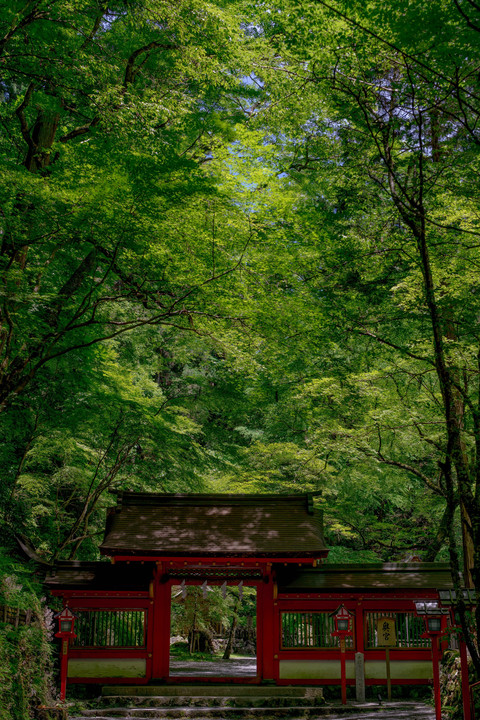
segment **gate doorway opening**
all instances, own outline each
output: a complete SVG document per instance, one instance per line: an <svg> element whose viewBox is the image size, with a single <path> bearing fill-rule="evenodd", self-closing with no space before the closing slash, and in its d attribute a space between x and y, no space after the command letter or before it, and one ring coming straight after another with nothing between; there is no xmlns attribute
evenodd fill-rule
<svg viewBox="0 0 480 720"><path fill-rule="evenodd" d="M257 672L257 587L230 584L216 585L182 584L171 585L170 651L169 662L169 677L177 678L256 678Z"/></svg>

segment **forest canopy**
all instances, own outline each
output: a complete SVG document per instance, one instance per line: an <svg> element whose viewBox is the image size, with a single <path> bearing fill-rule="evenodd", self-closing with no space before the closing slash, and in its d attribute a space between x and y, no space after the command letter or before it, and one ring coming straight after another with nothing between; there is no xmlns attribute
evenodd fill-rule
<svg viewBox="0 0 480 720"><path fill-rule="evenodd" d="M456 588L464 569L466 582L480 590L480 336L479 313L480 7L472 0L385 2L196 0L3 0L0 4L1 237L0 258L0 432L2 543L10 553L19 534L45 559L96 559L111 489L168 492L312 492L325 517L331 560L449 559ZM480 674L480 656L472 643L470 651Z"/></svg>

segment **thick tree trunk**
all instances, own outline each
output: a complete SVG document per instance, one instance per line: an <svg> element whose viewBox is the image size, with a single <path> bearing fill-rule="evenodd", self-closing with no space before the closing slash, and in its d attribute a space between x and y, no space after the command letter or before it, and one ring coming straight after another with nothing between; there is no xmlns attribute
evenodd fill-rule
<svg viewBox="0 0 480 720"><path fill-rule="evenodd" d="M31 172L40 172L45 170L52 162L51 149L54 142L60 119L60 113L46 114L42 112L38 116L31 134L31 140L24 163L26 168Z"/></svg>
<svg viewBox="0 0 480 720"><path fill-rule="evenodd" d="M467 588L474 588L474 582L472 573L475 566L475 546L473 538L473 531L471 519L464 502L461 500L460 504L461 514L462 537L463 557L463 569L464 583Z"/></svg>

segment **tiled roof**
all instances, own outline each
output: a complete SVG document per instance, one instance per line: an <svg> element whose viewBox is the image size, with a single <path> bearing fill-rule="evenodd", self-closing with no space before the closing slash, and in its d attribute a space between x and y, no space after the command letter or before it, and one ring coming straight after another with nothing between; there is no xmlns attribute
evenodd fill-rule
<svg viewBox="0 0 480 720"><path fill-rule="evenodd" d="M284 593L313 592L329 592L335 590L368 590L369 592L401 589L448 589L452 587L452 582L448 564L440 563L392 563L352 564L331 564L327 563L316 569L296 569L282 568L279 572L278 580L279 592Z"/></svg>
<svg viewBox="0 0 480 720"><path fill-rule="evenodd" d="M60 561L47 573L45 584L52 590L66 588L72 589L76 588L80 589L122 591L148 591L150 582L153 578L153 571L154 565L149 563L143 564L137 563L129 565L127 570L123 565L113 565L109 562L102 562Z"/></svg>
<svg viewBox="0 0 480 720"><path fill-rule="evenodd" d="M326 554L322 530L321 514L314 510L311 495L186 495L121 493L117 507L109 513L105 537L100 551L107 555L184 556L220 557L224 556L278 557L282 556L317 557Z"/></svg>
<svg viewBox="0 0 480 720"><path fill-rule="evenodd" d="M404 590L439 590L441 600L446 604L445 595L452 596L452 585L447 564L432 563L346 564L327 564L314 569L301 569L294 566L280 567L277 574L279 593L326 593L342 591L349 592ZM52 590L65 588L78 589L125 591L147 591L153 576L154 563L120 563L112 565L108 562L74 562L60 561L49 571L45 582ZM204 568L202 577L216 579L209 568ZM245 570L241 568L238 577Z"/></svg>

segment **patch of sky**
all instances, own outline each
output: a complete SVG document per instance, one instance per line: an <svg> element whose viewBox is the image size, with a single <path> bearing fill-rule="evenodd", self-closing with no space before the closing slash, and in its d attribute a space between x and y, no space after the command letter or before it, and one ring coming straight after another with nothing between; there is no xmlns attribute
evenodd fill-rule
<svg viewBox="0 0 480 720"><path fill-rule="evenodd" d="M126 15L128 11L117 12L106 10L101 21L97 32L101 32L105 33L109 31L112 27L115 21L119 18Z"/></svg>
<svg viewBox="0 0 480 720"><path fill-rule="evenodd" d="M249 75L245 75L241 77L241 82L246 86L256 86L260 89L264 90L264 84L260 77L252 73Z"/></svg>
<svg viewBox="0 0 480 720"><path fill-rule="evenodd" d="M240 27L244 33L246 38L256 38L265 36L265 31L262 25L249 22L240 22Z"/></svg>
<svg viewBox="0 0 480 720"><path fill-rule="evenodd" d="M8 87L4 81L0 81L0 102L7 102L11 99L11 95L9 89L8 91Z"/></svg>

